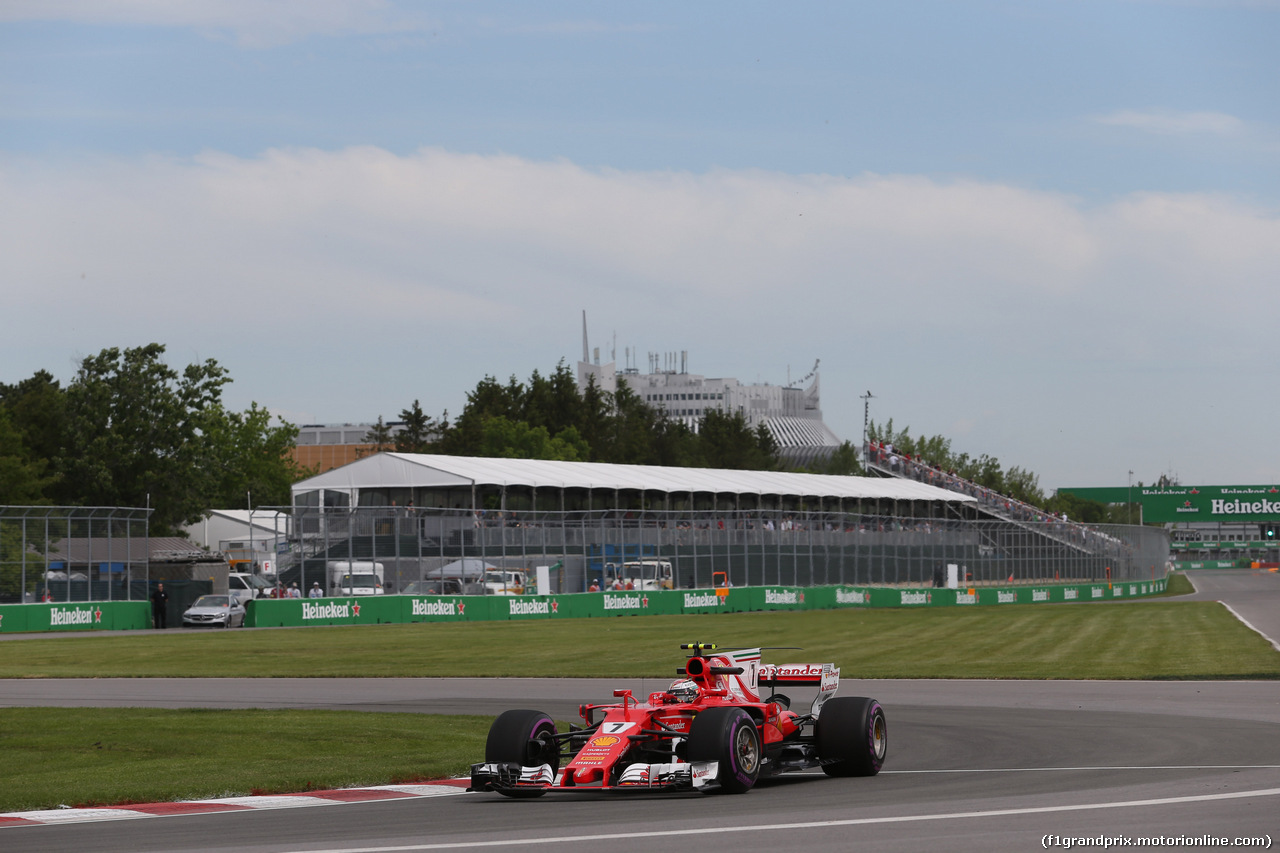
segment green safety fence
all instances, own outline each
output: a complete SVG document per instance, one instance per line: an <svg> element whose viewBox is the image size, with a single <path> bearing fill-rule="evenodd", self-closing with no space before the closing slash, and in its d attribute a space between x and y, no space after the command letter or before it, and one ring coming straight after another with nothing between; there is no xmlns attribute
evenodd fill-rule
<svg viewBox="0 0 1280 853"><path fill-rule="evenodd" d="M31 632L147 629L151 627L151 606L147 601L126 601L120 602L44 603L0 605L0 632Z"/></svg>
<svg viewBox="0 0 1280 853"><path fill-rule="evenodd" d="M1145 596L1165 591L1166 579L1152 581L982 588L894 588L864 586L776 587L578 593L522 596L426 596L392 595L306 599L256 600L249 603L246 625L253 627L540 619L780 610L1024 604L1093 601ZM0 605L0 632L24 632L149 629L151 606L143 601Z"/></svg>
<svg viewBox="0 0 1280 853"><path fill-rule="evenodd" d="M249 603L247 625L258 627L432 622L513 620L813 609L962 606L1083 602L1146 596L1164 592L1168 580L1162 578L1151 581L983 588L894 588L859 586L789 587L779 586L741 588L580 593L520 596L425 596L391 595L292 600L256 600Z"/></svg>

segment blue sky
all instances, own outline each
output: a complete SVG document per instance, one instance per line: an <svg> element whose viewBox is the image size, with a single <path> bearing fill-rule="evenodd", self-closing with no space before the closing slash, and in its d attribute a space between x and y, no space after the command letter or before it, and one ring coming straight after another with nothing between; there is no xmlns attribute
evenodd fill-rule
<svg viewBox="0 0 1280 853"><path fill-rule="evenodd" d="M213 357L232 371L231 404L258 402L294 422L361 422L394 415L417 398L428 412L456 411L483 375L525 377L581 355L581 310L587 310L594 345L639 353L688 349L693 373L781 383L821 361L825 419L842 438L860 437L863 392L873 391L872 416L1039 473L1042 487L1119 484L1171 472L1192 483L1277 482L1270 348L1280 305L1280 2L1218 2L658 3L634 4L461 2L10 0L0 7L0 207L5 306L0 312L0 381L16 381L42 368L69 380L78 358L105 347L164 342L175 365Z"/></svg>

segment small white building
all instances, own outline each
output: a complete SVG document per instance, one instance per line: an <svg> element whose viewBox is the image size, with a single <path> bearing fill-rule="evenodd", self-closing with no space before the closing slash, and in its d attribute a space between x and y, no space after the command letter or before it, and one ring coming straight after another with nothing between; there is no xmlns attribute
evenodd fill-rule
<svg viewBox="0 0 1280 853"><path fill-rule="evenodd" d="M191 541L210 551L224 552L235 570L256 568L265 573L273 573L280 553L288 550L289 515L273 510L211 510L203 520L185 528L186 535Z"/></svg>

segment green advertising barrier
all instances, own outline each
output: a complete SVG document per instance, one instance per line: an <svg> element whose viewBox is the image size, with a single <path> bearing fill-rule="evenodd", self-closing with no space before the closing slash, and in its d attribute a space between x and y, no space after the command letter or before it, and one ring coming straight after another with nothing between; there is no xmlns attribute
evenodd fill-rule
<svg viewBox="0 0 1280 853"><path fill-rule="evenodd" d="M1202 561L1180 560L1174 563L1177 568L1181 570L1190 569L1221 569L1252 568L1252 561L1248 560L1218 560Z"/></svg>
<svg viewBox="0 0 1280 853"><path fill-rule="evenodd" d="M902 588L859 586L788 587L782 586L706 589L578 593L524 596L420 596L396 595L298 599L258 599L248 603L245 625L249 627L286 627L588 618L617 616L860 608L895 608L1084 602L1146 596L1165 591L1166 578L1151 581L981 588ZM146 601L66 604L0 605L0 631L126 630L150 627L150 606Z"/></svg>
<svg viewBox="0 0 1280 853"><path fill-rule="evenodd" d="M143 601L114 602L44 603L0 605L0 632L26 632L116 630L135 630L151 628L151 611L149 602Z"/></svg>

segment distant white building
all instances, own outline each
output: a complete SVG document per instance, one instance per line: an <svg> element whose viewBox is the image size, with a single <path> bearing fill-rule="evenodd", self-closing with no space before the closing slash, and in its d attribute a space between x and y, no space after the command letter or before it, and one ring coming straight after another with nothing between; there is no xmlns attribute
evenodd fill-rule
<svg viewBox="0 0 1280 853"><path fill-rule="evenodd" d="M665 410L668 415L695 430L704 414L711 409L743 414L751 428L763 423L778 445L782 456L790 462L804 464L828 456L842 442L823 422L820 406L818 362L809 374L788 385L744 384L733 378L712 378L687 372L687 352L649 353L647 374L629 365L618 371L615 362L601 364L599 348L589 351L584 311L583 326L583 359L579 361L577 373L579 389L583 390L593 378L598 389L611 393L616 392L619 379L651 406Z"/></svg>

